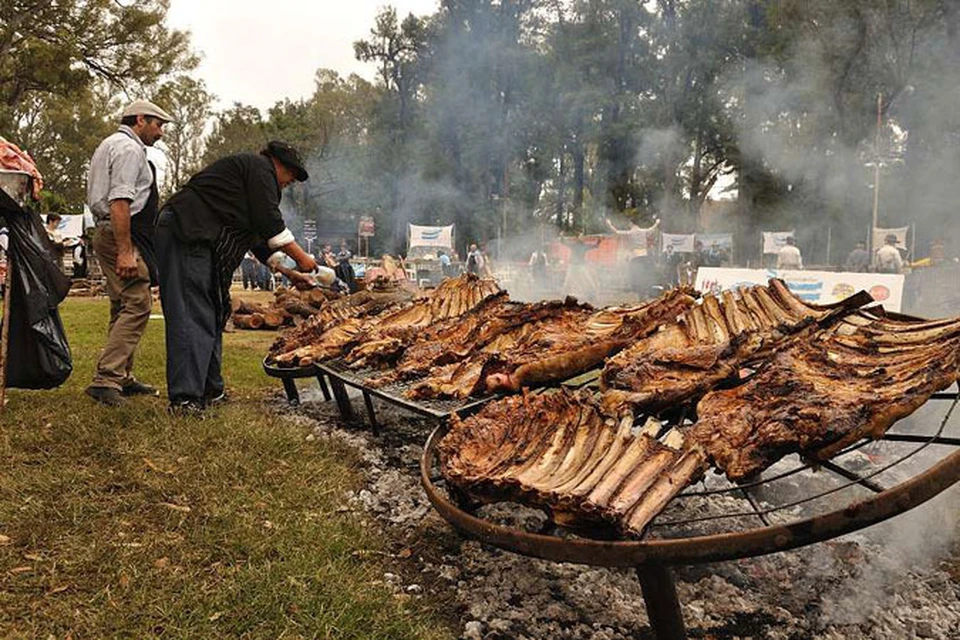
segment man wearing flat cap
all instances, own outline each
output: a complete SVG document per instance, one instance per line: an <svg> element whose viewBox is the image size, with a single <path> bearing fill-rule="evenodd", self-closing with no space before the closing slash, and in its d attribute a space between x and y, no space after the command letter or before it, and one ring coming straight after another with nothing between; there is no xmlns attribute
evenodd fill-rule
<svg viewBox="0 0 960 640"><path fill-rule="evenodd" d="M898 241L898 237L894 234L888 234L885 239L885 244L876 251L878 273L885 273L898 274L903 272L903 259L897 247Z"/></svg>
<svg viewBox="0 0 960 640"><path fill-rule="evenodd" d="M309 177L298 152L288 144L273 140L258 154L240 153L217 160L193 176L161 209L156 235L160 270L161 298L166 323L167 381L171 413L196 414L225 398L221 369L223 329L231 311L229 291L233 274L249 249L260 261L291 279L296 286L304 288L311 284L310 278L282 266L284 256L292 257L301 273L315 270L316 262L294 240L294 236L286 227L279 208L282 190L295 181L304 181Z"/></svg>
<svg viewBox="0 0 960 640"><path fill-rule="evenodd" d="M136 379L133 374L134 353L146 328L151 308L151 280L157 280L152 238L158 211L158 195L154 170L147 158L147 148L161 138L163 125L173 120L163 109L146 100L135 100L124 109L119 129L100 143L91 160L88 175L87 202L97 222L93 245L106 279L107 291L111 301L111 311L107 341L97 363L93 380L85 392L96 401L111 406L121 406L126 395L158 395L155 388Z"/></svg>

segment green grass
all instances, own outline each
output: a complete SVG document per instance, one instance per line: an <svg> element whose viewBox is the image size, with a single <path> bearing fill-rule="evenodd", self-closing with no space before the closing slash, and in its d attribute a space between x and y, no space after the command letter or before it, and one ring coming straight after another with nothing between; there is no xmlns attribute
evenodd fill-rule
<svg viewBox="0 0 960 640"><path fill-rule="evenodd" d="M307 442L305 429L293 427L261 406L260 399L280 386L263 375L259 364L273 333L238 333L225 335L224 372L232 402L203 420L167 417L164 399L137 398L118 410L101 407L83 395L102 341L108 313L106 301L69 298L61 308L74 356L74 374L62 389L41 392L10 390L0 440L0 637L149 638L445 638L451 635L426 604L394 596L378 583L383 570L369 551L383 548L378 531L362 526L355 514L338 512L343 493L361 482L354 453L319 440ZM136 373L141 380L163 385L163 321L151 320L137 357Z"/></svg>

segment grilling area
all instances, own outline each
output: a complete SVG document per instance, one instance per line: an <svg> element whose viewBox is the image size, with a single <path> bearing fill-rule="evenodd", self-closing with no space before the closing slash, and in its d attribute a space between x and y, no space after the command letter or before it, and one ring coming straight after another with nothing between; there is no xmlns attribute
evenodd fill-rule
<svg viewBox="0 0 960 640"><path fill-rule="evenodd" d="M657 638L712 637L949 637L960 623L948 566L924 569L922 559L939 538L927 525L955 507L960 456L953 321L927 321L885 312L862 293L830 306L805 305L778 283L717 297L679 288L634 307L592 309L571 302L511 303L494 287L472 296L485 280L461 275L429 295L371 315L348 338L318 331L309 344L279 340L264 361L264 371L283 382L290 413L315 424L315 436L348 441L365 450L372 482L350 499L351 507L371 513L396 540L398 571L383 578L402 593L437 592L461 613L464 638L552 637ZM763 433L739 444L733 458L713 444L730 436L725 426L766 411L768 427L789 424L799 437L778 432L772 445ZM815 394L839 384L856 369L874 385L879 378L907 385L888 398L879 393L845 400L838 385L836 408ZM777 381L778 369L803 380L802 369L819 348L842 374L797 387ZM428 358L413 366L411 356L427 344L435 345ZM318 379L318 387L301 392L294 381ZM944 348L918 361L923 348ZM800 433L816 422L829 428Z"/></svg>

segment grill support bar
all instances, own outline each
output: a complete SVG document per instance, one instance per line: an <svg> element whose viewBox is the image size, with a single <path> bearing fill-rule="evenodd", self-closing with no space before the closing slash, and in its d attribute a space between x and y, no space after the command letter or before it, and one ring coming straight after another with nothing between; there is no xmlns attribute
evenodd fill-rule
<svg viewBox="0 0 960 640"><path fill-rule="evenodd" d="M657 640L685 640L687 637L673 574L669 568L661 564L638 565L636 571L641 588L650 624Z"/></svg>
<svg viewBox="0 0 960 640"><path fill-rule="evenodd" d="M868 479L863 478L856 473L845 468L828 460L818 461L818 464L823 467L843 477L848 480L853 481L875 493L883 493L886 489L878 484Z"/></svg>

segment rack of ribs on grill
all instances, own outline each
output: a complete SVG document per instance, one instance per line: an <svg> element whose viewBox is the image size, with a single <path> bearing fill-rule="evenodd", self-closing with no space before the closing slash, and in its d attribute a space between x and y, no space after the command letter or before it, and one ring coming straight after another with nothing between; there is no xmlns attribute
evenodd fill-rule
<svg viewBox="0 0 960 640"><path fill-rule="evenodd" d="M297 363L290 357L280 358L284 355L320 340L323 334L338 325L356 319L370 317L395 310L412 301L413 297L412 293L400 287L393 286L379 289L360 291L351 295L325 302L316 314L298 326L289 329L278 336L269 350L268 361L295 367Z"/></svg>
<svg viewBox="0 0 960 640"><path fill-rule="evenodd" d="M494 351L500 352L506 344L504 340L496 341L507 333L517 337L525 329L545 321L558 318L569 312L576 314L592 314L593 308L586 304L578 303L574 298L528 303L509 301L505 293L488 298L477 307L460 318L428 327L418 335L416 341L407 347L402 356L389 371L367 379L366 383L373 387L380 387L394 382L410 380L425 376L438 367L461 362L469 356L489 347Z"/></svg>
<svg viewBox="0 0 960 640"><path fill-rule="evenodd" d="M480 503L515 501L544 509L559 524L574 529L618 533L637 536L676 494L700 477L705 469L706 458L697 447L684 447L684 438L676 428L659 440L660 423L651 419L641 428L635 430L631 416L618 421L603 414L598 404L588 395L558 391L534 395L525 393L488 404L480 413L467 419L451 418L450 429L438 445L442 474L457 491Z"/></svg>
<svg viewBox="0 0 960 640"><path fill-rule="evenodd" d="M411 306L379 319L368 327L344 355L346 362L355 368L384 366L396 360L408 345L417 340L424 330L436 325L442 326L448 322L455 322L489 298L501 295L502 291L493 278L479 278L475 275L467 273L454 278L445 279L429 296L417 301Z"/></svg>
<svg viewBox="0 0 960 640"><path fill-rule="evenodd" d="M715 465L734 481L755 475L789 453L796 453L823 461L864 437L878 438L896 421L912 413L934 393L956 382L960 365L960 319L920 321L883 317L882 312L863 310L806 340L796 342L777 354L745 383L736 388L709 393L698 403L698 420L688 437L708 454Z"/></svg>
<svg viewBox="0 0 960 640"><path fill-rule="evenodd" d="M559 315L516 327L499 335L486 345L459 362L436 368L405 394L412 399L454 398L458 399L498 392L516 392L522 388L549 385L588 371L600 365L604 359L654 331L664 322L671 322L694 303L693 289L679 288L667 292L656 300L629 307L619 307L593 311L586 307L567 306Z"/></svg>
<svg viewBox="0 0 960 640"><path fill-rule="evenodd" d="M493 279L481 279L472 274L464 274L458 277L445 280L437 289L398 308L391 309L377 315L351 318L328 329L305 344L301 344L275 358L280 366L302 366L347 355L359 348L354 363L372 355L399 351L422 330L434 323L458 317L478 305L483 300L501 291Z"/></svg>
<svg viewBox="0 0 960 640"><path fill-rule="evenodd" d="M608 360L601 375L601 387L604 391L604 405L611 414L629 408L639 413L651 413L695 400L719 384L738 380L741 368L762 361L794 340L808 338L812 332L872 300L868 294L862 292L834 305L817 306L806 303L793 295L781 280L771 279L768 285L723 292L721 298L711 294L705 296L701 304L693 306L678 319Z"/></svg>

